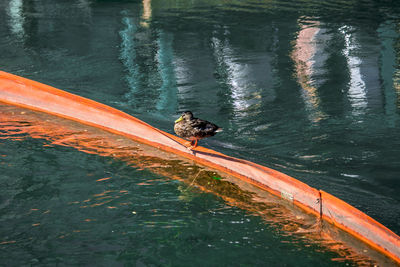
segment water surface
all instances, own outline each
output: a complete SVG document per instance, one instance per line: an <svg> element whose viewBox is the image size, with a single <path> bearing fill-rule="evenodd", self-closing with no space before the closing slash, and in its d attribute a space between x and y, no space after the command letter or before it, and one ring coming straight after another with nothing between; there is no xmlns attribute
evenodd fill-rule
<svg viewBox="0 0 400 267"><path fill-rule="evenodd" d="M168 132L172 132L172 123L182 111L190 109L197 116L212 120L225 130L212 139L201 141L203 145L233 156L250 160L283 172L347 201L400 235L400 163L399 156L400 148L399 23L400 5L393 1L242 1L95 1L85 0L67 1L9 0L0 2L0 64L2 70L46 83L118 108ZM113 160L62 147L47 147L44 141L26 138L21 141L7 138L0 145L6 161L2 161L3 201L1 214L9 228L5 232L23 236L27 229L16 218L32 209L38 209L42 214L48 210L58 210L60 214L51 213L51 222L70 214L79 219L80 209L69 211L68 201L60 202L48 201L53 196L74 201L83 201L86 194L98 194L102 190L94 190L90 180L81 180L92 170L98 173L96 179L107 177L106 172L137 181L155 179L152 175ZM298 258L304 254L304 265L327 263L333 256L318 253L303 246L282 249L270 254L269 242L282 245L272 229L260 241L259 255L251 245L245 246L242 258L228 241L220 250L194 250L184 253L188 240L172 242L165 246L180 254L174 258L170 251L159 250L164 261L157 262L128 253L127 259L141 260L144 264L177 264L177 259L203 257L218 259L218 253L232 252L232 263L255 265L268 262L274 265L299 265ZM26 241L15 250L9 245L1 253L22 253L21 260L31 259L29 251L38 249L38 256L50 251L65 263L68 256L77 255L74 262L85 264L81 245L74 246L76 239L72 238L63 252L52 250L53 243L42 236L49 235L39 227L34 228L42 248L25 236ZM150 201L141 186L137 194L123 194L124 198L135 198L134 204L148 203L156 207L169 195L174 199L171 212L179 214L186 203L178 198L177 183L167 179L150 189ZM145 254L172 237L163 235L162 227L158 225L151 234L147 232L123 243L129 248L133 239L141 239ZM99 224L99 218L94 222L96 231L104 231L103 239L111 238L112 226L128 227L130 220L127 212L111 217L98 211L95 215L111 219L109 223ZM259 227L268 228L268 224L252 217L257 223L251 225L231 224L231 228L225 224L211 235L218 240L225 239L220 232L246 236L246 227L255 234ZM210 204L213 210L225 205L225 201L199 191L187 210L191 215L200 206ZM100 263L115 262L115 253L123 251L116 243L106 242L103 249L111 254L98 252ZM193 225L191 219L184 219L187 231L204 227L208 221L217 219L208 214ZM236 221L237 217L246 218L246 212L230 207L221 221ZM55 235L76 230L70 223L64 225L60 222L51 233ZM120 178L111 184L117 191L133 185L119 184L130 180ZM291 257L281 255L297 249L301 251ZM10 201L21 194L20 206ZM3 236L2 241L15 240L14 236ZM96 240L95 236L82 234L82 238ZM97 254L86 244L88 255ZM30 216L28 225L37 224ZM31 186L40 187L37 195ZM162 197L152 196L159 191ZM39 263L45 260L34 256Z"/></svg>

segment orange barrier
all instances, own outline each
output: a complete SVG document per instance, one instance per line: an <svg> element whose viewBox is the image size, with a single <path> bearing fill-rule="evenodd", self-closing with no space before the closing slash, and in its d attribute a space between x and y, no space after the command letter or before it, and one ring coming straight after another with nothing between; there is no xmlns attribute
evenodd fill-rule
<svg viewBox="0 0 400 267"><path fill-rule="evenodd" d="M163 177L178 180L183 183L178 186L179 198L183 200L192 195L190 188L194 187L204 192L213 194L224 200L227 205L234 206L247 211L248 214L253 214L268 222L268 224L285 236L291 236L294 242L300 241L303 246L313 246L318 247L318 251L329 251L334 253L332 261L351 262L360 266L383 266L394 265L392 260L369 246L331 224L309 213L305 212L292 203L237 178L209 167L200 165L195 162L172 153L168 153L128 138L56 116L23 108L13 105L4 104L0 102L0 140L23 141L30 138L41 139L45 147L60 146L65 146L74 148L85 153L108 157L119 160L132 167L147 170ZM89 208L102 206L107 209L120 207L108 205L112 200L112 196L119 197L113 194L111 190L106 190L106 194L110 193L109 198L104 199L104 194L94 191L92 195L85 196L74 204L80 204L80 208ZM105 178L97 179L96 182L103 182L115 179L112 175ZM118 188L118 192L128 193L130 188ZM157 180L149 179L149 184L144 183L140 184L146 186ZM13 240L0 240L0 243L9 242ZM95 178L89 175L87 179Z"/></svg>
<svg viewBox="0 0 400 267"><path fill-rule="evenodd" d="M399 263L400 255L400 238L390 230L362 212L354 207L330 194L320 190L322 202L322 218L345 231L349 233L368 244L372 247L380 252L389 256Z"/></svg>
<svg viewBox="0 0 400 267"><path fill-rule="evenodd" d="M190 188L194 187L204 192L213 194L224 200L227 205L237 207L259 217L284 236L291 236L294 242L300 241L303 246L313 246L318 247L318 251L327 251L335 253L331 261L351 262L360 266L384 266L393 265L393 261L369 246L331 224L309 213L306 213L295 205L268 192L242 180L212 168L198 164L194 161L182 157L175 154L162 151L154 147L143 144L131 139L76 122L41 112L30 110L13 105L4 104L0 103L0 140L24 141L26 139L33 138L43 140L42 144L47 147L58 146L65 146L74 148L85 153L108 157L119 160L132 167L147 170L163 177L178 180L184 184L178 184L179 198L183 200L192 195ZM106 194L110 193L109 198L104 199L104 194L98 192L82 197L81 201L75 201L81 208L89 208L102 206L107 209L120 207L108 205L112 200L112 196L119 197L113 194L111 190L105 190ZM106 182L115 178L111 176L96 180L91 176L85 177L98 182ZM118 192L128 193L130 188L118 188ZM157 180L150 179L148 184L143 182L141 185L147 186ZM0 243L9 242L13 240L0 240Z"/></svg>
<svg viewBox="0 0 400 267"><path fill-rule="evenodd" d="M284 174L260 165L247 161L227 156L218 152L198 146L195 151L191 152L183 144L184 140L155 128L123 112L91 100L68 93L46 85L4 72L0 72L0 101L48 113L80 122L131 138L135 140L193 160L197 162L224 172L239 178L288 200L308 212L316 215L360 239L375 249L391 258L400 264L400 237L362 212L342 201L324 192L313 188L295 179Z"/></svg>

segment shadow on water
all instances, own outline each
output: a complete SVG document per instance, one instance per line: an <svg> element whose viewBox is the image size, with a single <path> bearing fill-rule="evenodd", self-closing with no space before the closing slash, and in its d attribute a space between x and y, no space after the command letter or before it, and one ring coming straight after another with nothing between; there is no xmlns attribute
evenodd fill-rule
<svg viewBox="0 0 400 267"><path fill-rule="evenodd" d="M178 186L181 193L180 199L190 198L190 192L195 189L205 193L210 193L220 198L228 205L242 209L251 214L259 217L281 235L289 237L290 242L297 243L302 246L313 247L318 251L334 253L333 261L348 262L359 265L388 264L389 260L347 234L341 231L311 215L304 212L286 200L281 199L238 179L172 154L167 153L132 140L60 118L41 113L6 105L0 105L0 140L21 141L27 138L47 140L45 146L61 146L70 147L89 154L93 154L118 160L134 168L145 169L162 176L182 182L182 186ZM81 210L104 206L110 209L118 208L109 203L129 192L115 187L114 190L106 190L83 201L76 201L69 203L80 205ZM16 240L0 240L2 246L14 245ZM111 179L113 177L104 177L96 181L101 182ZM70 233L60 233L60 238L66 237ZM145 180L142 185L150 185ZM92 219L86 219L87 223Z"/></svg>

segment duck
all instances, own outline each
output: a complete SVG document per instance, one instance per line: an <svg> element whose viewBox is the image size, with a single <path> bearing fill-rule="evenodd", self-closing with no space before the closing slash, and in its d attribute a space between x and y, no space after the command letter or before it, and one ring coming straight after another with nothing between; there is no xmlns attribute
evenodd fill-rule
<svg viewBox="0 0 400 267"><path fill-rule="evenodd" d="M215 124L208 121L197 118L196 119L191 111L186 111L174 122L174 131L178 136L190 141L190 147L187 147L191 150L197 147L198 140L208 137L214 136L217 133L222 131L222 128L221 128Z"/></svg>

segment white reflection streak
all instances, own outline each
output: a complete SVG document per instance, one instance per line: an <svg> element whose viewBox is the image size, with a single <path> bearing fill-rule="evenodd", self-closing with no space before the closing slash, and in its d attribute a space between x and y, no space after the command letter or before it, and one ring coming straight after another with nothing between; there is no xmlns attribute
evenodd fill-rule
<svg viewBox="0 0 400 267"><path fill-rule="evenodd" d="M348 93L348 97L353 108L356 114L364 113L366 106L367 108L366 86L364 81L363 81L360 69L362 62L360 58L354 55L354 52L359 48L354 37L351 33L353 30L353 28L349 26L344 26L339 29L344 36L345 40L345 47L343 53L346 57L348 66L350 71L350 81Z"/></svg>
<svg viewBox="0 0 400 267"><path fill-rule="evenodd" d="M176 95L176 80L174 60L173 43L173 38L172 34L166 33L160 30L159 37L157 41L158 47L157 54L158 70L160 74L162 81L162 85L160 89L160 94L156 106L158 110L167 110L171 112L175 109L177 104Z"/></svg>
<svg viewBox="0 0 400 267"><path fill-rule="evenodd" d="M9 3L9 8L8 12L10 17L9 22L9 26L13 34L14 34L20 38L24 37L25 33L23 25L24 25L25 19L23 15L23 0L11 0Z"/></svg>
<svg viewBox="0 0 400 267"><path fill-rule="evenodd" d="M127 71L126 79L130 89L129 93L127 95L128 99L132 100L132 94L136 93L139 89L139 78L138 66L136 60L136 56L135 43L134 39L137 29L132 17L128 16L128 14L126 11L122 12L124 16L122 19L122 24L126 27L119 32L121 39L120 58Z"/></svg>
<svg viewBox="0 0 400 267"><path fill-rule="evenodd" d="M180 57L176 56L174 61L175 69L175 75L177 87L178 94L178 98L183 99L192 97L190 93L192 88L192 84L190 83L191 79L191 73L189 67L188 69L188 64L185 59ZM186 101L182 101L183 104Z"/></svg>
<svg viewBox="0 0 400 267"><path fill-rule="evenodd" d="M227 67L227 81L230 86L232 102L235 113L240 113L245 111L253 104L245 99L249 92L247 81L250 74L250 68L246 63L245 65L236 63L233 58L234 54L233 50L228 43L224 43L214 36L211 40L214 49L214 53L216 57L218 65Z"/></svg>

